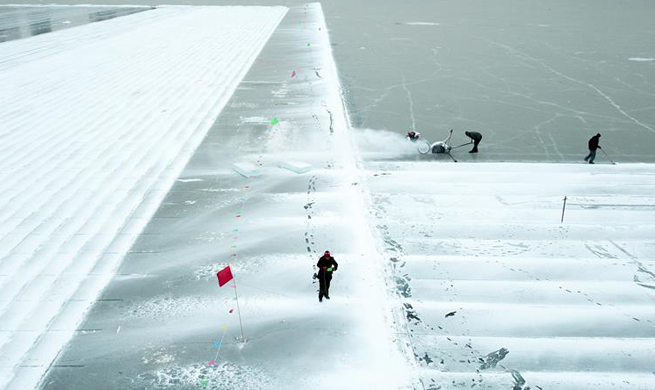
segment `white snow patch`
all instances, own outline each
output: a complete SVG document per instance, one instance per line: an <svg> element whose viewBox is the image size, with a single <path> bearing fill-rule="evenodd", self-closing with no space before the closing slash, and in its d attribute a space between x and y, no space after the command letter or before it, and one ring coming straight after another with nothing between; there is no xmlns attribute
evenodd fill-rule
<svg viewBox="0 0 655 390"><path fill-rule="evenodd" d="M255 390L268 389L272 384L271 379L260 369L246 365L241 365L230 362L225 362L209 368L206 364L195 364L184 366L175 366L141 374L137 379L147 388L194 388Z"/></svg>
<svg viewBox="0 0 655 390"><path fill-rule="evenodd" d="M212 192L232 192L232 193L241 191L241 189L237 188L203 188L205 189L200 189L197 191Z"/></svg>
<svg viewBox="0 0 655 390"><path fill-rule="evenodd" d="M272 92L272 95L277 98L284 98L293 92L288 88L279 88L281 89Z"/></svg>
<svg viewBox="0 0 655 390"><path fill-rule="evenodd" d="M203 180L204 179L194 178L192 179L177 179L178 182L188 183L191 182L202 182Z"/></svg>
<svg viewBox="0 0 655 390"><path fill-rule="evenodd" d="M137 318L160 319L166 319L170 320L179 317L195 314L207 310L214 310L220 302L215 297L193 296L184 296L180 297L172 296L159 296L145 301L137 302L130 306L126 307L123 316L124 319Z"/></svg>
<svg viewBox="0 0 655 390"><path fill-rule="evenodd" d="M641 62L648 62L655 61L655 58L651 58L637 57L633 57L629 58L630 61Z"/></svg>
<svg viewBox="0 0 655 390"><path fill-rule="evenodd" d="M142 362L145 364L167 364L172 362L176 359L174 356L165 352L162 347L162 349L156 351L151 355L142 357Z"/></svg>

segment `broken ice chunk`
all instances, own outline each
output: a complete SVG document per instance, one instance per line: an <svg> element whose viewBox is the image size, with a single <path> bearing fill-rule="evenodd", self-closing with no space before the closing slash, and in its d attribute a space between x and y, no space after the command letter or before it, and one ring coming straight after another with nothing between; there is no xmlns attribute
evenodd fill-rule
<svg viewBox="0 0 655 390"><path fill-rule="evenodd" d="M495 368L498 363L505 358L509 351L507 348L502 348L498 350L490 353L486 355L486 360L479 358L484 362L478 369L483 370L491 368Z"/></svg>
<svg viewBox="0 0 655 390"><path fill-rule="evenodd" d="M312 169L312 166L309 164L301 162L289 161L284 161L286 162L282 162L278 165L282 168L287 169L298 174L302 174L308 172Z"/></svg>
<svg viewBox="0 0 655 390"><path fill-rule="evenodd" d="M258 170L257 166L251 163L245 162L241 162L243 163L237 163L233 164L233 167L235 171L247 178L260 176L260 172Z"/></svg>

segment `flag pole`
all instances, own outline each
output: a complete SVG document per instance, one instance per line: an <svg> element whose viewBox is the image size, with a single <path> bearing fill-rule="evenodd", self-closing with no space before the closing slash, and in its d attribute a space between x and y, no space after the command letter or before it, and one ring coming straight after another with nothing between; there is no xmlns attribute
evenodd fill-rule
<svg viewBox="0 0 655 390"><path fill-rule="evenodd" d="M246 340L244 336L242 322L240 311L240 309L236 285L236 279L233 275L233 285L234 289L237 308L239 318L241 335L241 341L245 343Z"/></svg>
<svg viewBox="0 0 655 390"><path fill-rule="evenodd" d="M561 222L559 223L563 223L564 216L566 204L567 199L566 195L563 200L563 207L562 211Z"/></svg>

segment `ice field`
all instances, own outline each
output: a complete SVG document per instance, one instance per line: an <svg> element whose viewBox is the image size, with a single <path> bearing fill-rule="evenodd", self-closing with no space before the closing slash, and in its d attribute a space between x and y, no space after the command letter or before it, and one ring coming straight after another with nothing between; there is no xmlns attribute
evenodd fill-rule
<svg viewBox="0 0 655 390"><path fill-rule="evenodd" d="M655 142L655 53L651 42L655 41L654 2L649 0L577 0L573 3L568 0L454 0L401 2L386 0L330 0L322 3L351 123L356 128L382 129L402 134L414 129L433 141L443 139L450 128L456 130L455 141L463 140L464 130L481 132L485 136L486 152L476 160L535 162L578 162L590 135L600 131L607 152L625 162L655 162L652 146ZM138 4L234 5L234 0L141 0ZM299 0L241 0L240 5L269 5L300 6L306 2ZM65 3L126 4L125 0L66 0ZM10 0L19 3L34 3L34 0Z"/></svg>
<svg viewBox="0 0 655 390"><path fill-rule="evenodd" d="M652 390L655 380L655 171L649 162L651 109L638 110L630 101L647 108L653 67L649 53L634 49L628 61L642 71L644 83L620 99L577 73L573 95L594 86L618 106L601 97L587 109L535 96L562 82L562 76L542 78L542 88L526 83L527 95L512 87L496 89L542 107L544 115L612 118L601 142L619 163L613 165L600 152L595 166L581 161L591 125L578 135L525 127L526 133L554 136L517 153L522 141L499 142L511 129L486 132L479 155L469 155L465 147L452 152L458 163L445 156L421 155L402 133L425 124L427 95L444 73L452 75L456 61L435 70L435 79L416 81L423 68L404 68L402 55L378 69L356 64L386 54L354 55L344 25L364 16L337 16L334 4L288 2L287 6L35 7L38 13L0 7L0 26L20 26L21 35L0 44L0 308L0 390L165 389L373 389ZM471 2L463 2L442 19L417 17L415 9L401 9L379 28L396 38L433 35L418 30L444 27ZM317 301L316 263L323 250L330 250L340 264L332 282L331 300ZM564 73L556 59L521 51L522 70ZM445 108L459 107L459 111L424 134L434 140L447 125L466 122L462 101L434 92ZM43 18L77 23L30 35L29 22ZM622 156L621 134L641 140L638 152ZM236 281L219 288L215 273L230 264ZM362 34L356 38L367 42L363 53L386 40ZM496 41L499 55L517 48L505 40ZM507 75L504 85L514 85L525 75ZM400 75L401 82L389 88L381 86ZM383 3L367 23L390 7ZM563 145L582 136L575 149ZM240 314L247 343L241 342ZM465 59L469 41L456 58ZM91 14L115 15L100 21ZM479 19L473 14L460 27Z"/></svg>

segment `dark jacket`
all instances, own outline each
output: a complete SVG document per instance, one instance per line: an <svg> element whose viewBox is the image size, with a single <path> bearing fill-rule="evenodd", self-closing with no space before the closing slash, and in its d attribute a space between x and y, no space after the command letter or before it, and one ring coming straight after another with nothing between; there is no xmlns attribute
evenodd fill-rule
<svg viewBox="0 0 655 390"><path fill-rule="evenodd" d="M600 136L598 135L594 135L596 136L591 137L588 142L588 146L589 150L594 151L598 149L599 147L599 140Z"/></svg>
<svg viewBox="0 0 655 390"><path fill-rule="evenodd" d="M470 132L466 131L465 134L467 136L473 140L474 141L479 141L482 139L482 135L480 133L476 132Z"/></svg>
<svg viewBox="0 0 655 390"><path fill-rule="evenodd" d="M324 254L319 260L317 264L317 266L319 269L319 273L326 271L327 271L328 268L332 267L332 271L336 271L338 267L338 265L334 258L332 256L326 257Z"/></svg>

